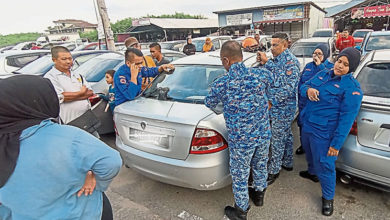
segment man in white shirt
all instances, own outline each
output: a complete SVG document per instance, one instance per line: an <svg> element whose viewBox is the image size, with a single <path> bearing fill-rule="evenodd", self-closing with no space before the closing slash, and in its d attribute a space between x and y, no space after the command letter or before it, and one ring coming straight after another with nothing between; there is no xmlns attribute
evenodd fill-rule
<svg viewBox="0 0 390 220"><path fill-rule="evenodd" d="M59 98L60 104L60 116L63 122L66 124L77 118L83 114L91 108L91 106L88 97L95 95L86 81L82 76L76 73L70 71L73 64L73 59L71 54L69 50L65 47L60 46L56 46L51 49L52 59L54 63L53 68L44 76L51 81L56 91Z"/></svg>

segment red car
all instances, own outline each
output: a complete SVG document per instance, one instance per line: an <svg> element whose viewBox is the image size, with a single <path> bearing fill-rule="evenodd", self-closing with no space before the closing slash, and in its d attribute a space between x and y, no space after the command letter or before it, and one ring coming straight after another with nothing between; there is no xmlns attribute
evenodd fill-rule
<svg viewBox="0 0 390 220"><path fill-rule="evenodd" d="M361 46L363 40L365 36L368 32L372 32L374 30L370 29L357 29L353 32L352 37L354 38L356 46Z"/></svg>

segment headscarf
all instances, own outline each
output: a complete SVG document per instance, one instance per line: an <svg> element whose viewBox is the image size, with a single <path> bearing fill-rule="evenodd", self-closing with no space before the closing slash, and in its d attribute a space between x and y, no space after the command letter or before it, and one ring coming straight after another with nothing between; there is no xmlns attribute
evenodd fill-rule
<svg viewBox="0 0 390 220"><path fill-rule="evenodd" d="M314 52L316 49L320 49L322 51L323 55L323 60L321 62L323 63L329 58L330 54L329 48L328 44L324 43L320 44L318 44L315 49Z"/></svg>
<svg viewBox="0 0 390 220"><path fill-rule="evenodd" d="M193 38L189 37L187 37L186 39L186 43L189 44L188 41Z"/></svg>
<svg viewBox="0 0 390 220"><path fill-rule="evenodd" d="M338 56L337 60L338 59L343 56L347 57L349 64L349 72L354 72L358 66L360 62L361 55L359 51L355 48L353 47L349 47L344 49L343 49Z"/></svg>
<svg viewBox="0 0 390 220"><path fill-rule="evenodd" d="M210 38L208 37L207 37L204 45L203 46L203 51L206 52L210 51L212 49L213 45L213 43L212 43ZM209 44L207 43L208 41L209 43Z"/></svg>
<svg viewBox="0 0 390 220"><path fill-rule="evenodd" d="M19 154L20 146L20 136L23 130L34 125L40 124L44 120L50 118L57 118L59 114L59 102L58 97L53 86L49 80L40 76L26 75L18 75L0 81L0 166L0 188L4 186L14 171Z"/></svg>

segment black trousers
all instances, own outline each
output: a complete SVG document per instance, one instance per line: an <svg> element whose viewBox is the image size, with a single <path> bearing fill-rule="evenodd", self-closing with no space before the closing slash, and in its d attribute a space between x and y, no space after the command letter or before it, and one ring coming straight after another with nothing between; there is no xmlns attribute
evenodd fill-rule
<svg viewBox="0 0 390 220"><path fill-rule="evenodd" d="M100 219L105 220L113 220L113 214L111 205L109 200L105 194L104 192L102 193L103 197L103 205L102 218Z"/></svg>

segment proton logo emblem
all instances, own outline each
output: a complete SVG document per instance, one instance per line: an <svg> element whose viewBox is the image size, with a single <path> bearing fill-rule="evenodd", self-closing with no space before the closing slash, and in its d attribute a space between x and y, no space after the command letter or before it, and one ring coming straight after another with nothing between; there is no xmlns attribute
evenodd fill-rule
<svg viewBox="0 0 390 220"><path fill-rule="evenodd" d="M147 125L147 124L144 120L143 123L142 121L140 125L142 129L142 130L146 130L145 129Z"/></svg>

